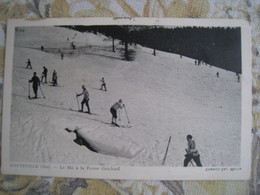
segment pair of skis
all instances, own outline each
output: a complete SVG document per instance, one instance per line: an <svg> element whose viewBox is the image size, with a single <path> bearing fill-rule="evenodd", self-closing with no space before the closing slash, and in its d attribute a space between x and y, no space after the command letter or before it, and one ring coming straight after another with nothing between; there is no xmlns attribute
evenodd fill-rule
<svg viewBox="0 0 260 195"><path fill-rule="evenodd" d="M28 98L31 99L32 99L30 95L30 82L28 82ZM40 90L44 99L45 99L45 96L40 85L39 86Z"/></svg>

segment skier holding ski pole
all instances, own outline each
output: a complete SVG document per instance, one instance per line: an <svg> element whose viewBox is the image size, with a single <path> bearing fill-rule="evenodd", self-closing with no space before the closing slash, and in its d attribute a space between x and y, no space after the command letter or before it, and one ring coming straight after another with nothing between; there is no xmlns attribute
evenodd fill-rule
<svg viewBox="0 0 260 195"><path fill-rule="evenodd" d="M39 76L38 78L36 71L35 73L34 71L33 76L29 82L30 84L32 82L33 83L32 88L33 86L33 90L35 94L35 97L33 98L37 98L38 85L39 87L40 85L40 81ZM30 93L28 97L29 97L30 100Z"/></svg>
<svg viewBox="0 0 260 195"><path fill-rule="evenodd" d="M111 124L116 125L114 126L119 126L116 121L117 117L117 110L120 108L121 109L125 107L126 106L122 103L122 99L121 99L113 105L110 109L110 111L112 115L112 120Z"/></svg>
<svg viewBox="0 0 260 195"><path fill-rule="evenodd" d="M186 139L187 139L188 148L184 150L188 153L185 156L184 163L184 167L187 167L188 163L193 159L198 167L202 167L202 165L200 161L200 156L198 150L196 148L195 142L196 141L192 140L192 135L187 135Z"/></svg>
<svg viewBox="0 0 260 195"><path fill-rule="evenodd" d="M78 111L84 112L83 111L83 109L85 103L88 109L87 113L89 113L90 115L91 111L90 113L89 100L89 94L85 86L86 85L82 85L82 89L83 89L82 93L76 95L76 97L83 95L84 95L84 97L81 103L81 110Z"/></svg>

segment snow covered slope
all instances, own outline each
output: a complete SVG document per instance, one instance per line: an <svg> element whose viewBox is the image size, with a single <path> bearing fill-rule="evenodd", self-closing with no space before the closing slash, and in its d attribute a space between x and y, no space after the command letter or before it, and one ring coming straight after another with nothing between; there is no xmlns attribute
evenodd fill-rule
<svg viewBox="0 0 260 195"><path fill-rule="evenodd" d="M196 66L193 59L188 58L173 54L157 51L156 56L152 56L153 50L139 46L128 46L133 51L134 61L123 61L124 47L116 41L116 52L112 52L112 39L99 34L83 33L60 27L26 27L23 31L16 31L15 42L12 91L10 161L20 162L67 163L106 165L127 165L160 166L162 162L167 145L169 137L172 136L166 162L166 166L182 166L186 147L186 134L192 134L200 153L203 166L229 166L240 165L241 119L241 86L236 77L235 73L204 65ZM51 80L51 76L54 69L58 72L58 88L43 83L41 87L46 98L28 100L28 80L32 77L34 70L40 77L44 65L48 68L48 80ZM109 124L111 120L110 107L122 97L130 122L131 128L114 127ZM90 107L93 115L71 111L70 108L78 110L76 93L81 93L83 83L90 93ZM64 128L76 129L92 143L96 144L101 151L97 153L90 151L84 146L80 146L73 141L76 137L75 133L65 131ZM128 125L125 111L121 109L119 125ZM107 92L99 90L101 85L100 80L103 76L107 84ZM31 59L33 70L25 69L27 58ZM76 45L75 51L70 46L72 42ZM64 51L64 60L60 56L60 51ZM216 77L216 72L220 72L220 78ZM45 47L45 51L41 51L40 46Z"/></svg>

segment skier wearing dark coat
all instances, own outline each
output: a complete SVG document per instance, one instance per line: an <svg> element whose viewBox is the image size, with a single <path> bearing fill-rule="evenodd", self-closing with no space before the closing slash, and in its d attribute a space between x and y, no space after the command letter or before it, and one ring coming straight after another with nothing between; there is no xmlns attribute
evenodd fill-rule
<svg viewBox="0 0 260 195"><path fill-rule="evenodd" d="M35 96L34 98L38 98L37 97L38 86L40 86L40 80L36 73L37 72L34 72L34 76L30 79L32 80L29 80L30 84L32 81L33 85L32 86Z"/></svg>
<svg viewBox="0 0 260 195"><path fill-rule="evenodd" d="M184 163L184 167L187 167L188 163L193 159L198 167L201 167L202 165L200 161L200 156L198 150L196 148L195 142L196 141L192 140L192 136L191 135L187 135L187 140L188 148L184 150L188 153L185 156Z"/></svg>
<svg viewBox="0 0 260 195"><path fill-rule="evenodd" d="M116 123L117 115L117 110L120 108L121 109L126 105L122 104L122 99L120 99L118 103L117 101L110 109L110 111L112 115L112 120L111 124L113 124L117 126L119 125Z"/></svg>
<svg viewBox="0 0 260 195"><path fill-rule="evenodd" d="M82 89L83 89L82 93L76 95L77 97L83 95L84 95L84 97L81 103L81 110L79 111L83 112L83 109L85 103L88 109L88 111L86 112L91 113L90 111L89 102L89 94L85 86L86 85L82 85Z"/></svg>
<svg viewBox="0 0 260 195"><path fill-rule="evenodd" d="M44 69L42 73L41 82L43 82L43 78L45 78L45 83L47 83L47 76L48 70L44 65L43 68Z"/></svg>

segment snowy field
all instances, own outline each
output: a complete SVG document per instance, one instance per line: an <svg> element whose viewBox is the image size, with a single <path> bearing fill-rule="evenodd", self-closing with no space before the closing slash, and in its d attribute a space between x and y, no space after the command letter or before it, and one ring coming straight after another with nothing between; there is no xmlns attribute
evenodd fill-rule
<svg viewBox="0 0 260 195"><path fill-rule="evenodd" d="M112 52L112 40L100 34L82 33L69 29L57 27L27 27L20 31L16 31L13 64L10 146L10 162L21 162L106 165L145 166L161 166L170 135L171 140L165 165L178 167L183 166L187 134L192 134L200 154L202 166L233 166L240 165L241 127L241 85L237 80L235 73L206 65L196 66L193 59L169 53L157 51L156 56L152 56L153 50L139 45L128 46L133 52L134 61L123 61L124 47L119 44L119 39L115 41L116 52ZM32 78L34 71L40 77L44 65L48 70L48 80L51 81L52 71L57 70L59 87L42 84L41 87L46 98L28 99L28 80ZM69 108L78 109L76 93L81 93L83 83L90 93L90 107L93 115L71 111ZM120 128L111 126L111 116L109 108L121 98L126 106L131 128L124 128L129 124L124 110L120 112ZM98 150L98 154L86 148L75 143L76 133L65 131L65 127L73 130L77 128L79 133ZM107 84L107 92L99 90L101 85L100 80L103 76ZM25 69L27 58L30 58L33 69ZM59 52L60 49L65 53L63 61ZM70 45L72 41L76 46L76 50L72 49ZM42 45L48 52L40 51ZM215 76L218 71L221 77ZM37 96L42 97L39 90ZM83 97L79 96L79 104Z"/></svg>

